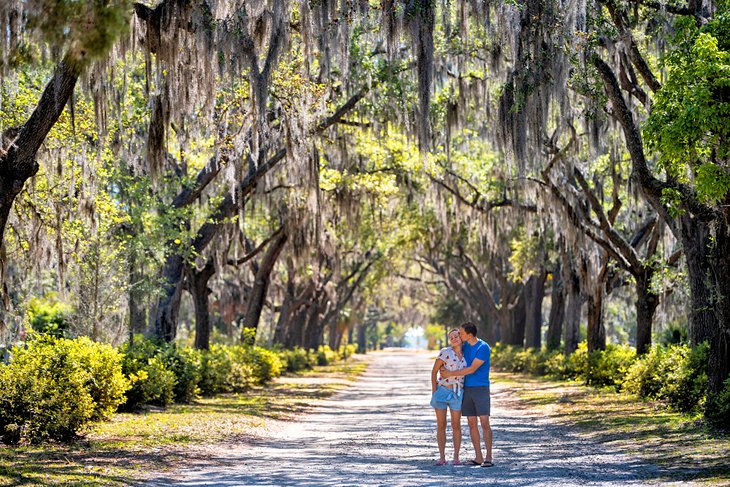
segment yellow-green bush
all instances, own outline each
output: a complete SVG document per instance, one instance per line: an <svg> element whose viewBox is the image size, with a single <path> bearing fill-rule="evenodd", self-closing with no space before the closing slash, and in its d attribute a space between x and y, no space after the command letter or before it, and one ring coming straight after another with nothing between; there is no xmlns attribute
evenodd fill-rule
<svg viewBox="0 0 730 487"><path fill-rule="evenodd" d="M288 372L296 372L305 369L311 369L316 362L312 354L308 353L308 351L302 348L298 347L297 348L288 350L289 349L281 349L276 351L282 364L282 369Z"/></svg>
<svg viewBox="0 0 730 487"><path fill-rule="evenodd" d="M707 383L707 370L708 344L703 344L693 349L687 345L677 344L672 344L667 346L656 345L652 347L648 353L638 359L629 370L625 380L624 386L627 391L648 399L663 400L676 409L682 411L690 411L701 406L704 400Z"/></svg>
<svg viewBox="0 0 730 487"><path fill-rule="evenodd" d="M719 394L710 396L707 400L705 414L710 421L717 426L725 429L730 430L730 377L724 382L724 386Z"/></svg>
<svg viewBox="0 0 730 487"><path fill-rule="evenodd" d="M357 344L348 344L340 347L338 351L339 357L343 360L347 359L354 355L357 350Z"/></svg>
<svg viewBox="0 0 730 487"><path fill-rule="evenodd" d="M332 350L328 345L321 345L318 349L316 354L317 358L317 365L323 366L328 365L334 362L338 359L337 353Z"/></svg>
<svg viewBox="0 0 730 487"><path fill-rule="evenodd" d="M122 366L123 371L129 379L131 387L127 394L127 400L123 407L127 410L133 410L143 404L152 404L165 406L173 402L175 395L175 388L177 384L177 379L174 372L168 368L162 356L164 352L164 346L152 340L136 337L132 344L126 343L121 347L121 351L124 355Z"/></svg>
<svg viewBox="0 0 730 487"><path fill-rule="evenodd" d="M16 443L24 438L32 442L38 442L48 439L66 441L73 438L92 420L108 416L122 401L127 384L121 372L118 354L110 347L84 339L73 340L42 336L28 342L27 347L14 347L10 364L0 366L0 433L4 442Z"/></svg>
<svg viewBox="0 0 730 487"><path fill-rule="evenodd" d="M94 403L93 420L102 420L110 418L117 409L119 405L125 402L125 394L130 386L122 371L122 355L111 345L95 342L86 337L80 337L74 340L67 340L72 354L89 374L87 384L88 389Z"/></svg>
<svg viewBox="0 0 730 487"><path fill-rule="evenodd" d="M250 360L252 365L255 381L259 384L263 384L268 382L272 379L281 375L282 364L277 354L270 350L260 347L255 346L253 347L244 347L244 356L246 360Z"/></svg>

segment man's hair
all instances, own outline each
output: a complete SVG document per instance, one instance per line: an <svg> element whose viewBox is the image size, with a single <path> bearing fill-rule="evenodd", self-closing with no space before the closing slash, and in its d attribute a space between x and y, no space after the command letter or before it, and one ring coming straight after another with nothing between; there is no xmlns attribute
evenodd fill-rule
<svg viewBox="0 0 730 487"><path fill-rule="evenodd" d="M472 335L476 337L477 335L477 328L472 322L468 321L464 323L461 326L466 333Z"/></svg>

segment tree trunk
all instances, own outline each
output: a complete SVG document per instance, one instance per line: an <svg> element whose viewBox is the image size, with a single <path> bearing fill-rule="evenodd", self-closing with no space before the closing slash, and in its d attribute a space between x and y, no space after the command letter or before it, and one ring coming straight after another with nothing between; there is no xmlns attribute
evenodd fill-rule
<svg viewBox="0 0 730 487"><path fill-rule="evenodd" d="M560 265L558 264L553 272L552 277L551 306L548 324L546 343L548 350L556 350L560 347L563 330L563 324L565 317L565 302L566 294L561 273Z"/></svg>
<svg viewBox="0 0 730 487"><path fill-rule="evenodd" d="M144 275L139 264L136 251L133 248L130 252L128 261L129 269L128 313L129 323L130 338L137 333L142 333L146 330L147 324L147 314L143 304L144 294L141 289L141 283L144 278Z"/></svg>
<svg viewBox="0 0 730 487"><path fill-rule="evenodd" d="M306 348L316 350L322 343L322 329L320 317L320 303L316 300L311 306L308 311L307 319L304 336L303 335L304 342L303 346Z"/></svg>
<svg viewBox="0 0 730 487"><path fill-rule="evenodd" d="M605 284L608 268L608 256L601 252L601 268L597 275L590 276L591 265L584 261L585 271L585 279L590 287L590 291L588 296L587 317L587 344L589 352L605 350L606 346L606 332L603 320L603 300L605 291Z"/></svg>
<svg viewBox="0 0 730 487"><path fill-rule="evenodd" d="M708 373L708 389L711 394L715 395L723 389L725 380L729 377L730 371L730 239L729 235L730 229L727 223L727 212L715 224L715 241L710 254L711 270L717 298L714 309L717 324L710 339L710 345Z"/></svg>
<svg viewBox="0 0 730 487"><path fill-rule="evenodd" d="M589 352L601 350L605 350L606 346L606 334L603 322L603 287L602 283L595 283L591 292L588 297L587 304L587 342Z"/></svg>
<svg viewBox="0 0 730 487"><path fill-rule="evenodd" d="M528 348L540 349L542 344L542 305L545 293L545 285L548 273L545 269L542 269L536 276L532 276L525 287L526 307L525 342L525 346Z"/></svg>
<svg viewBox="0 0 730 487"><path fill-rule="evenodd" d="M712 338L714 330L719 326L714 311L712 283L710 277L713 272L709 257L712 236L707 224L686 211L680 218L680 222L683 248L687 264L691 298L691 307L689 311L689 327L688 334L691 344L697 345Z"/></svg>
<svg viewBox="0 0 730 487"><path fill-rule="evenodd" d="M209 298L211 291L208 286L208 282L215 272L215 268L212 259L209 259L203 269L199 271L193 267L189 273L188 286L193 298L195 317L195 348L201 350L208 350L210 346L210 325Z"/></svg>
<svg viewBox="0 0 730 487"><path fill-rule="evenodd" d="M636 302L637 325L636 338L636 348L637 354L643 354L647 352L651 346L652 342L652 327L654 314L659 301L658 296L651 292L649 288L654 271L651 266L647 266L641 275L635 276L637 297Z"/></svg>
<svg viewBox="0 0 730 487"><path fill-rule="evenodd" d="M17 136L7 148L0 147L0 239L4 240L4 231L15 199L22 190L26 181L37 173L39 166L35 159L37 152L49 132L55 124L65 108L73 93L77 80L84 68L84 64L68 56L58 64L51 79L47 84L36 107L30 117L19 131Z"/></svg>
<svg viewBox="0 0 730 487"><path fill-rule="evenodd" d="M567 302L566 309L565 324L563 330L563 338L565 354L568 355L573 353L577 348L580 337L579 329L581 313L582 300L578 275L570 264L564 266L564 277L566 285Z"/></svg>
<svg viewBox="0 0 730 487"><path fill-rule="evenodd" d="M180 255L172 254L167 257L165 265L163 269L163 279L164 283L162 295L158 303L155 321L155 335L166 342L171 342L175 339L177 330L177 321L179 310L183 284L183 260Z"/></svg>
<svg viewBox="0 0 730 487"><path fill-rule="evenodd" d="M270 243L268 248L256 273L255 279L244 320L244 327L256 330L258 326L266 297L271 278L271 274L278 258L288 238L286 231L281 231L278 237Z"/></svg>
<svg viewBox="0 0 730 487"><path fill-rule="evenodd" d="M368 325L365 323L360 323L357 327L357 353L362 354L367 353L367 331Z"/></svg>
<svg viewBox="0 0 730 487"><path fill-rule="evenodd" d="M523 286L519 293L515 306L511 309L510 318L511 326L509 344L521 347L524 346L526 321L526 286Z"/></svg>

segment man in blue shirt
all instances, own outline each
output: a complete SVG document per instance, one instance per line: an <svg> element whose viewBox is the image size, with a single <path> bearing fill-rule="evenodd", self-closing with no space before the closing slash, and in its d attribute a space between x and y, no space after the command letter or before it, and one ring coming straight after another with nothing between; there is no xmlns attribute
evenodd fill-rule
<svg viewBox="0 0 730 487"><path fill-rule="evenodd" d="M492 456L492 432L489 420L490 416L490 384L489 377L491 349L485 341L477 338L477 328L472 322L465 322L459 329L463 343L462 350L468 367L458 371L449 372L442 368L441 373L443 377L465 376L464 391L462 403L462 415L467 416L471 439L476 453L476 458L470 463L484 467L493 467ZM480 444L479 422L482 427L486 451L483 457Z"/></svg>

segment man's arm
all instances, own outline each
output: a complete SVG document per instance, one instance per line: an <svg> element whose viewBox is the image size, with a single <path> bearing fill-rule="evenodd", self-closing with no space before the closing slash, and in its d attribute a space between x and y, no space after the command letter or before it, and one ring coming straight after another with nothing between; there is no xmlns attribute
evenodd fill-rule
<svg viewBox="0 0 730 487"><path fill-rule="evenodd" d="M466 368L456 371L449 371L444 368L441 371L441 375L446 378L453 377L458 377L468 375L473 373L486 361L479 359L475 358L472 363L472 365Z"/></svg>

